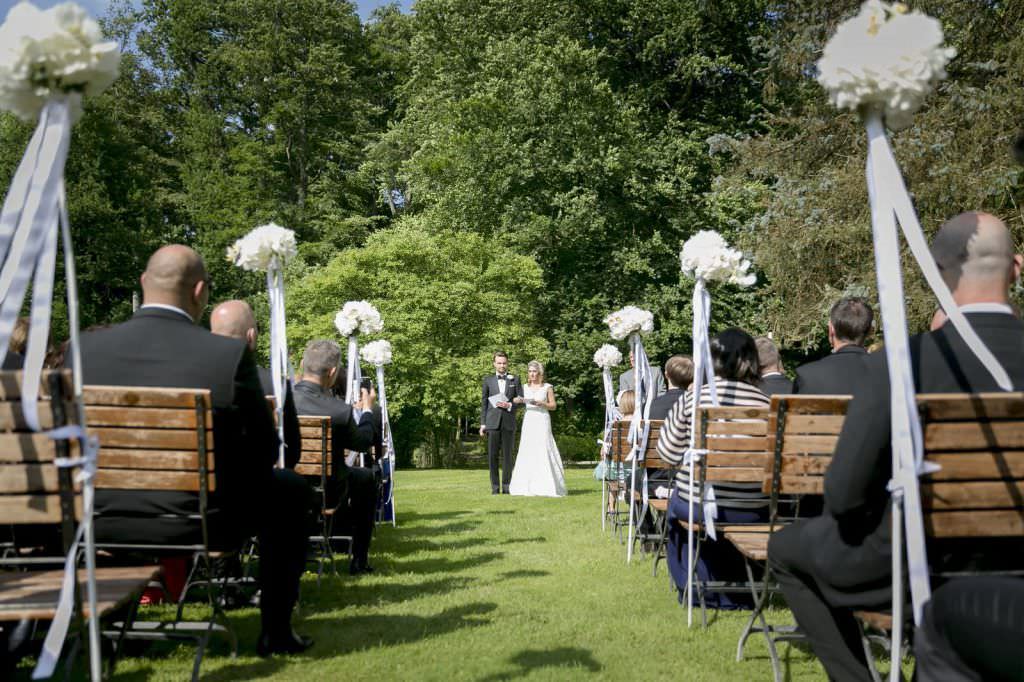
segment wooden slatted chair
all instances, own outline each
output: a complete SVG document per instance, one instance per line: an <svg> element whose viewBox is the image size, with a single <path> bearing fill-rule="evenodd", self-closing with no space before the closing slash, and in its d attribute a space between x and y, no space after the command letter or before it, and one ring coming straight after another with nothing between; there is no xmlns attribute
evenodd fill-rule
<svg viewBox="0 0 1024 682"><path fill-rule="evenodd" d="M625 485L625 472L627 465L626 459L632 450L628 440L630 422L626 420L613 421L610 431L610 447L606 458L605 477L607 484L607 499L605 503L606 513L611 522L612 531L618 533L620 541L624 541L622 536L623 518L628 518L628 508L625 512L619 508L620 497L624 497Z"/></svg>
<svg viewBox="0 0 1024 682"><path fill-rule="evenodd" d="M770 460L768 429L769 408L736 406L726 407L699 406L697 416L697 449L706 451L698 463L694 476L697 492L703 500L707 488L718 483L762 483ZM700 548L706 537L704 524L694 522L694 575L692 579L701 608L703 626L707 626L706 592L744 593L752 590L748 582L705 582L696 577L696 564L700 554ZM766 524L727 524L715 523L716 533L724 535L729 532L763 532L770 527ZM691 526L684 518L678 521L685 528ZM698 508L701 503L695 499L694 508Z"/></svg>
<svg viewBox="0 0 1024 682"><path fill-rule="evenodd" d="M299 416L299 423L302 440L302 447L299 460L294 470L307 479L320 499L319 520L320 534L309 538L314 551L314 559L317 563L317 580L319 585L325 563L329 563L333 574L337 574L331 541L333 530L333 522L337 507L328 505L328 488L332 462L331 418L327 416ZM344 536L350 543L352 537Z"/></svg>
<svg viewBox="0 0 1024 682"><path fill-rule="evenodd" d="M647 507L643 506L643 492L637 492L635 485L632 495L635 504L639 505L640 512L636 518L636 528L635 541L640 543L641 551L645 551L646 543L653 543L655 560L654 570L656 575L657 560L662 556L667 535L664 522L668 506L668 499L660 499L649 495ZM650 420L648 439L643 457L638 464L637 472L639 478L644 470L650 471L673 471L673 467L658 456L657 451L663 420ZM649 519L651 531L646 532L642 530L645 517ZM627 432L627 441L626 446L628 455L628 429ZM667 486L671 486L670 479Z"/></svg>
<svg viewBox="0 0 1024 682"><path fill-rule="evenodd" d="M180 597L176 618L173 622L135 623L123 633L126 638L155 640L184 639L197 642L192 679L198 679L202 658L212 633L228 637L233 657L237 654L237 639L218 597L224 593L229 576L218 576L213 560L227 558L232 552L211 551L208 519L209 497L217 488L210 392L204 389L181 389L99 386L85 386L84 391L87 424L101 443L96 480L96 490L136 491L141 495L155 491L195 493L198 503L198 538L194 543L168 545L142 542L104 543L99 546L113 553L127 553L192 555L192 570ZM208 620L198 622L182 620L186 593L195 586L204 587L211 614Z"/></svg>
<svg viewBox="0 0 1024 682"><path fill-rule="evenodd" d="M8 524L14 528L15 545L0 562L7 570L0 574L0 621L51 620L55 617L64 572L63 568L46 569L47 565L62 565L71 546L82 511L79 486L73 482L74 471L70 468L57 466L56 462L78 454L78 443L67 440L52 440L45 434L29 432L23 416L20 397L21 372L0 372L0 524ZM156 566L96 569L97 608L101 619L137 600L147 584L159 571ZM76 423L74 406L70 401L70 372L44 373L39 410L41 426L48 429ZM44 546L35 547L39 542L23 542L18 546L17 527L29 525L37 532L53 528L53 539L60 538L61 555L50 552L45 539L35 536ZM89 618L88 605L80 601L87 572L80 568L74 598L73 627L68 634L76 637L82 630L83 618ZM108 658L108 675L112 674L116 658ZM75 656L72 652L65 660L69 672ZM75 653L79 647L77 636L75 646L64 649Z"/></svg>
<svg viewBox="0 0 1024 682"><path fill-rule="evenodd" d="M794 520L786 512L799 502L799 497L808 495L819 496L824 495L824 475L831 461L851 396L801 396L777 395L772 397L768 426L769 444L772 456L764 473L763 490L770 495L770 520L767 528L748 530L727 530L724 537L734 545L744 558L755 604L754 609L739 639L737 647L737 661L742 660L745 643L753 632L762 632L766 639L776 682L782 679L781 666L775 646L777 642L798 639L792 626L778 627L769 625L763 615L769 596L777 590L767 566L767 552L770 533ZM757 566L765 569L761 581L753 580Z"/></svg>

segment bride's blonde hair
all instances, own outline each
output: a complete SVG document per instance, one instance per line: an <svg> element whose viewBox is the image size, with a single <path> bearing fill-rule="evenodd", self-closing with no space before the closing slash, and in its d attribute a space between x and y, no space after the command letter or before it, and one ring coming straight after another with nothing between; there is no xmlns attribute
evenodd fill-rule
<svg viewBox="0 0 1024 682"><path fill-rule="evenodd" d="M533 360L528 363L528 370L537 370L539 377L539 383L543 385L545 376L543 364L535 360Z"/></svg>

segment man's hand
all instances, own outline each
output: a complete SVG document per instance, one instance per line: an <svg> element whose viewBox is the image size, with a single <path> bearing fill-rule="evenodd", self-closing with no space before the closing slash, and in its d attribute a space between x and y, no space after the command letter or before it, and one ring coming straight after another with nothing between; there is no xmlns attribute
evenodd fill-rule
<svg viewBox="0 0 1024 682"><path fill-rule="evenodd" d="M512 407L512 403L506 402L508 401L502 401L504 402L499 402L497 403L497 407L501 409L509 409Z"/></svg>
<svg viewBox="0 0 1024 682"><path fill-rule="evenodd" d="M481 425L479 430L479 434L481 437L485 435L485 426L483 425Z"/></svg>
<svg viewBox="0 0 1024 682"><path fill-rule="evenodd" d="M365 411L371 411L375 403L375 393L362 387L361 392L361 398L357 406L359 408Z"/></svg>

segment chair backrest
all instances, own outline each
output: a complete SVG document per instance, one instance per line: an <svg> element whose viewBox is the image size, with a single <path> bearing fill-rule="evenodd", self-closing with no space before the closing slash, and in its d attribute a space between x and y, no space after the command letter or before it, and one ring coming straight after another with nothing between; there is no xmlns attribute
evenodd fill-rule
<svg viewBox="0 0 1024 682"><path fill-rule="evenodd" d="M21 400L22 371L0 371L0 524L15 526L29 524L60 524L66 551L72 540L75 523L82 513L81 501L75 493L79 486L73 482L73 469L56 467L55 460L69 457L78 452L78 442L66 440L53 440L46 435L30 431L24 419ZM42 428L49 429L76 423L76 412L70 399L72 395L70 371L46 371L42 377L38 413Z"/></svg>
<svg viewBox="0 0 1024 682"><path fill-rule="evenodd" d="M610 431L610 442L611 440L610 456L613 462L622 463L631 452L631 447L628 437L631 422L627 420L619 420L612 423Z"/></svg>
<svg viewBox="0 0 1024 682"><path fill-rule="evenodd" d="M822 495L824 491L824 476L833 456L851 396L847 395L775 395L771 400L768 432L772 440L773 457L767 470L763 490L776 498L780 495Z"/></svg>
<svg viewBox="0 0 1024 682"><path fill-rule="evenodd" d="M210 391L203 389L156 388L109 386L85 386L83 393L87 423L91 433L101 441L95 483L98 489L195 492L200 494L200 508L205 510L208 494L216 489L212 412Z"/></svg>
<svg viewBox="0 0 1024 682"><path fill-rule="evenodd" d="M919 479L926 534L934 539L1024 537L1024 393L993 393L988 394L935 394L917 396L924 439L924 455L927 460L940 466L939 470Z"/></svg>
<svg viewBox="0 0 1024 682"><path fill-rule="evenodd" d="M694 477L712 483L717 481L761 483L770 457L768 431L768 407L721 406L699 406L697 418L698 438L698 449L708 451L701 459Z"/></svg>
<svg viewBox="0 0 1024 682"><path fill-rule="evenodd" d="M331 418L327 416L299 416L299 422L301 437L301 448L299 461L294 470L302 475L317 479L316 485L322 487L326 485L326 479L330 474L332 463L332 445Z"/></svg>
<svg viewBox="0 0 1024 682"><path fill-rule="evenodd" d="M657 450L661 430L664 424L664 420L649 420L649 429L647 442L644 455L644 466L649 469L669 469L673 466L664 460L658 455Z"/></svg>

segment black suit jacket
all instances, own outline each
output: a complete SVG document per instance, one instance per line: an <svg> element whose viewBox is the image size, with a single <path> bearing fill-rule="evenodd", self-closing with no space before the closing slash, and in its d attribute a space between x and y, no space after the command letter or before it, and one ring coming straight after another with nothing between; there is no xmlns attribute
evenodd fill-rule
<svg viewBox="0 0 1024 682"><path fill-rule="evenodd" d="M270 411L265 400L253 356L243 341L213 334L175 311L157 308L142 308L127 322L105 329L84 333L81 338L84 384L210 389L213 409L215 454L216 490L211 496L211 523L223 531L230 529L230 537L215 530L214 535L229 541L251 533L252 505L272 483L272 469L277 457L278 440ZM197 497L194 493L100 490L96 494L97 536L101 541L142 541L194 542L198 521L187 517L197 512Z"/></svg>
<svg viewBox="0 0 1024 682"><path fill-rule="evenodd" d="M768 396L777 395L786 395L795 393L794 383L787 377L783 374L772 374L772 375L761 377L758 386L763 393Z"/></svg>
<svg viewBox="0 0 1024 682"><path fill-rule="evenodd" d="M793 386L793 393L823 395L845 395L852 394L854 388L860 380L864 370L864 364L869 355L862 346L847 345L820 360L803 365L796 370L796 380Z"/></svg>
<svg viewBox="0 0 1024 682"><path fill-rule="evenodd" d="M683 397L686 391L683 389L672 388L656 398L651 405L649 420L665 420L672 409L679 399Z"/></svg>
<svg viewBox="0 0 1024 682"><path fill-rule="evenodd" d="M885 353L867 355L862 380L855 389L832 462L825 476L825 510L822 516L801 523L804 545L814 548L813 573L824 596L834 606L872 607L886 604L891 598L891 520L887 484L891 476L889 383ZM918 393L999 391L994 381L948 322L940 330L912 337L910 345L914 382ZM966 316L985 344L1007 370L1016 390L1024 389L1024 323L1008 314L970 313Z"/></svg>
<svg viewBox="0 0 1024 682"><path fill-rule="evenodd" d="M285 468L294 469L301 456L301 433L298 421L298 415L295 406L291 379L286 382L286 391L283 409L284 425L284 434L286 447L285 452ZM272 373L269 368L259 367L258 369L261 386L266 396L274 396L274 390Z"/></svg>
<svg viewBox="0 0 1024 682"><path fill-rule="evenodd" d="M516 427L515 411L522 405L513 403L512 410L493 408L488 400L492 396L501 394L497 374L491 374L483 378L482 385L482 395L480 423L489 431L514 431ZM512 374L508 374L504 396L506 401L511 403L515 397L524 397L523 389L519 378Z"/></svg>
<svg viewBox="0 0 1024 682"><path fill-rule="evenodd" d="M331 416L332 428L332 465L331 478L338 481L343 480L348 477L348 468L343 454L346 449L357 451L368 451L373 441L372 415L367 412L362 413L359 423L355 420L353 408L342 399L333 396L316 384L308 381L300 381L294 387L295 405L299 415L322 416Z"/></svg>

